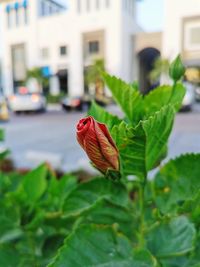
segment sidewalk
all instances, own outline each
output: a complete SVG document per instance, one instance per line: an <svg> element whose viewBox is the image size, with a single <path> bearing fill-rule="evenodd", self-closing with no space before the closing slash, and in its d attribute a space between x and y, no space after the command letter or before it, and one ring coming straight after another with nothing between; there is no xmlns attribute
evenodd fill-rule
<svg viewBox="0 0 200 267"><path fill-rule="evenodd" d="M62 106L59 104L47 104L47 111L61 111L62 110Z"/></svg>

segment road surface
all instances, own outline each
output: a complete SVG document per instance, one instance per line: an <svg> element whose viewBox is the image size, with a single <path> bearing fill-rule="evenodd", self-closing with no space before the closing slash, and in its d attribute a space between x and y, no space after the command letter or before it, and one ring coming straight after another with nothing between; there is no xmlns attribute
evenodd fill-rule
<svg viewBox="0 0 200 267"><path fill-rule="evenodd" d="M17 167L33 167L37 165L42 161L49 160L55 168L59 168L65 171L71 171L78 168L91 169L88 159L81 148L77 143L76 138L76 122L86 114L78 112L66 113L60 110L53 110L43 114L30 114L12 115L10 121L6 123L1 123L0 127L6 128L6 140L2 145L9 148L12 152L12 157ZM194 112L179 113L176 118L175 123L169 144L169 153L168 158L177 156L181 153L192 152L200 152L200 104L195 106ZM110 109L116 109L115 107Z"/></svg>

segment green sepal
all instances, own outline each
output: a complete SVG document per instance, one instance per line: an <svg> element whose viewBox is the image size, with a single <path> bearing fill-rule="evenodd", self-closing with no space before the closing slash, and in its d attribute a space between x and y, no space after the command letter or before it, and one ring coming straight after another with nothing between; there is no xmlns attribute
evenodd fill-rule
<svg viewBox="0 0 200 267"><path fill-rule="evenodd" d="M185 72L185 68L181 60L180 56L179 54L171 64L169 70L169 76L176 82L181 79Z"/></svg>
<svg viewBox="0 0 200 267"><path fill-rule="evenodd" d="M119 171L111 169L108 169L105 175L106 177L107 178L113 180L119 180L121 177L121 173Z"/></svg>

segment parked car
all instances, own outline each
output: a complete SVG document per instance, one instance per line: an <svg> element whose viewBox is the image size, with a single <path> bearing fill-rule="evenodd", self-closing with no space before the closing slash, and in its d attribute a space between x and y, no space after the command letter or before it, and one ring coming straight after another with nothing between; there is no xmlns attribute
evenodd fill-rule
<svg viewBox="0 0 200 267"><path fill-rule="evenodd" d="M85 96L81 96L67 97L63 98L61 101L62 108L66 111L76 110L77 111L87 111L89 108L91 104L92 100L95 100L99 105L104 106L106 105L106 100L102 98L103 99L96 99L88 95L83 95Z"/></svg>
<svg viewBox="0 0 200 267"><path fill-rule="evenodd" d="M200 86L198 86L197 88L196 86L195 93L195 97L197 101L200 101Z"/></svg>
<svg viewBox="0 0 200 267"><path fill-rule="evenodd" d="M62 108L66 111L76 110L77 111L87 110L90 106L91 105L91 101L88 97L88 99L84 99L84 97L79 96L76 96L72 97L64 97L61 101Z"/></svg>
<svg viewBox="0 0 200 267"><path fill-rule="evenodd" d="M18 93L10 96L8 99L9 108L14 112L16 113L30 111L45 111L46 107L46 100L43 94L37 92L33 93L28 92L28 89L25 87L21 87Z"/></svg>
<svg viewBox="0 0 200 267"><path fill-rule="evenodd" d="M193 105L195 101L195 90L194 85L188 82L185 82L183 83L186 89L186 92L182 103L182 107L181 107L180 111L189 111L191 110Z"/></svg>

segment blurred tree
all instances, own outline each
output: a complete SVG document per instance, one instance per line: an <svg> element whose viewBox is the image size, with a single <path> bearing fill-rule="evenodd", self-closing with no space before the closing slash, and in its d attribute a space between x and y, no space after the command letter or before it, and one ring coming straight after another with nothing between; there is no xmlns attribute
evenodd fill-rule
<svg viewBox="0 0 200 267"><path fill-rule="evenodd" d="M154 68L150 71L149 76L151 83L155 83L154 84L159 82L161 76L164 75L168 75L169 71L169 68L170 64L168 60L169 59L164 59L160 57L158 57L154 62L153 67Z"/></svg>
<svg viewBox="0 0 200 267"><path fill-rule="evenodd" d="M104 93L104 82L102 78L101 73L103 71L105 71L105 67L104 60L102 59L95 59L93 65L89 66L86 71L85 76L85 78L86 86L90 87L90 85L94 84L95 88L95 94L97 97L103 95Z"/></svg>
<svg viewBox="0 0 200 267"><path fill-rule="evenodd" d="M27 82L31 79L35 79L37 81L41 91L43 90L41 89L48 87L49 85L49 78L44 76L42 69L39 67L34 67L34 68L27 70L26 77L26 82Z"/></svg>

